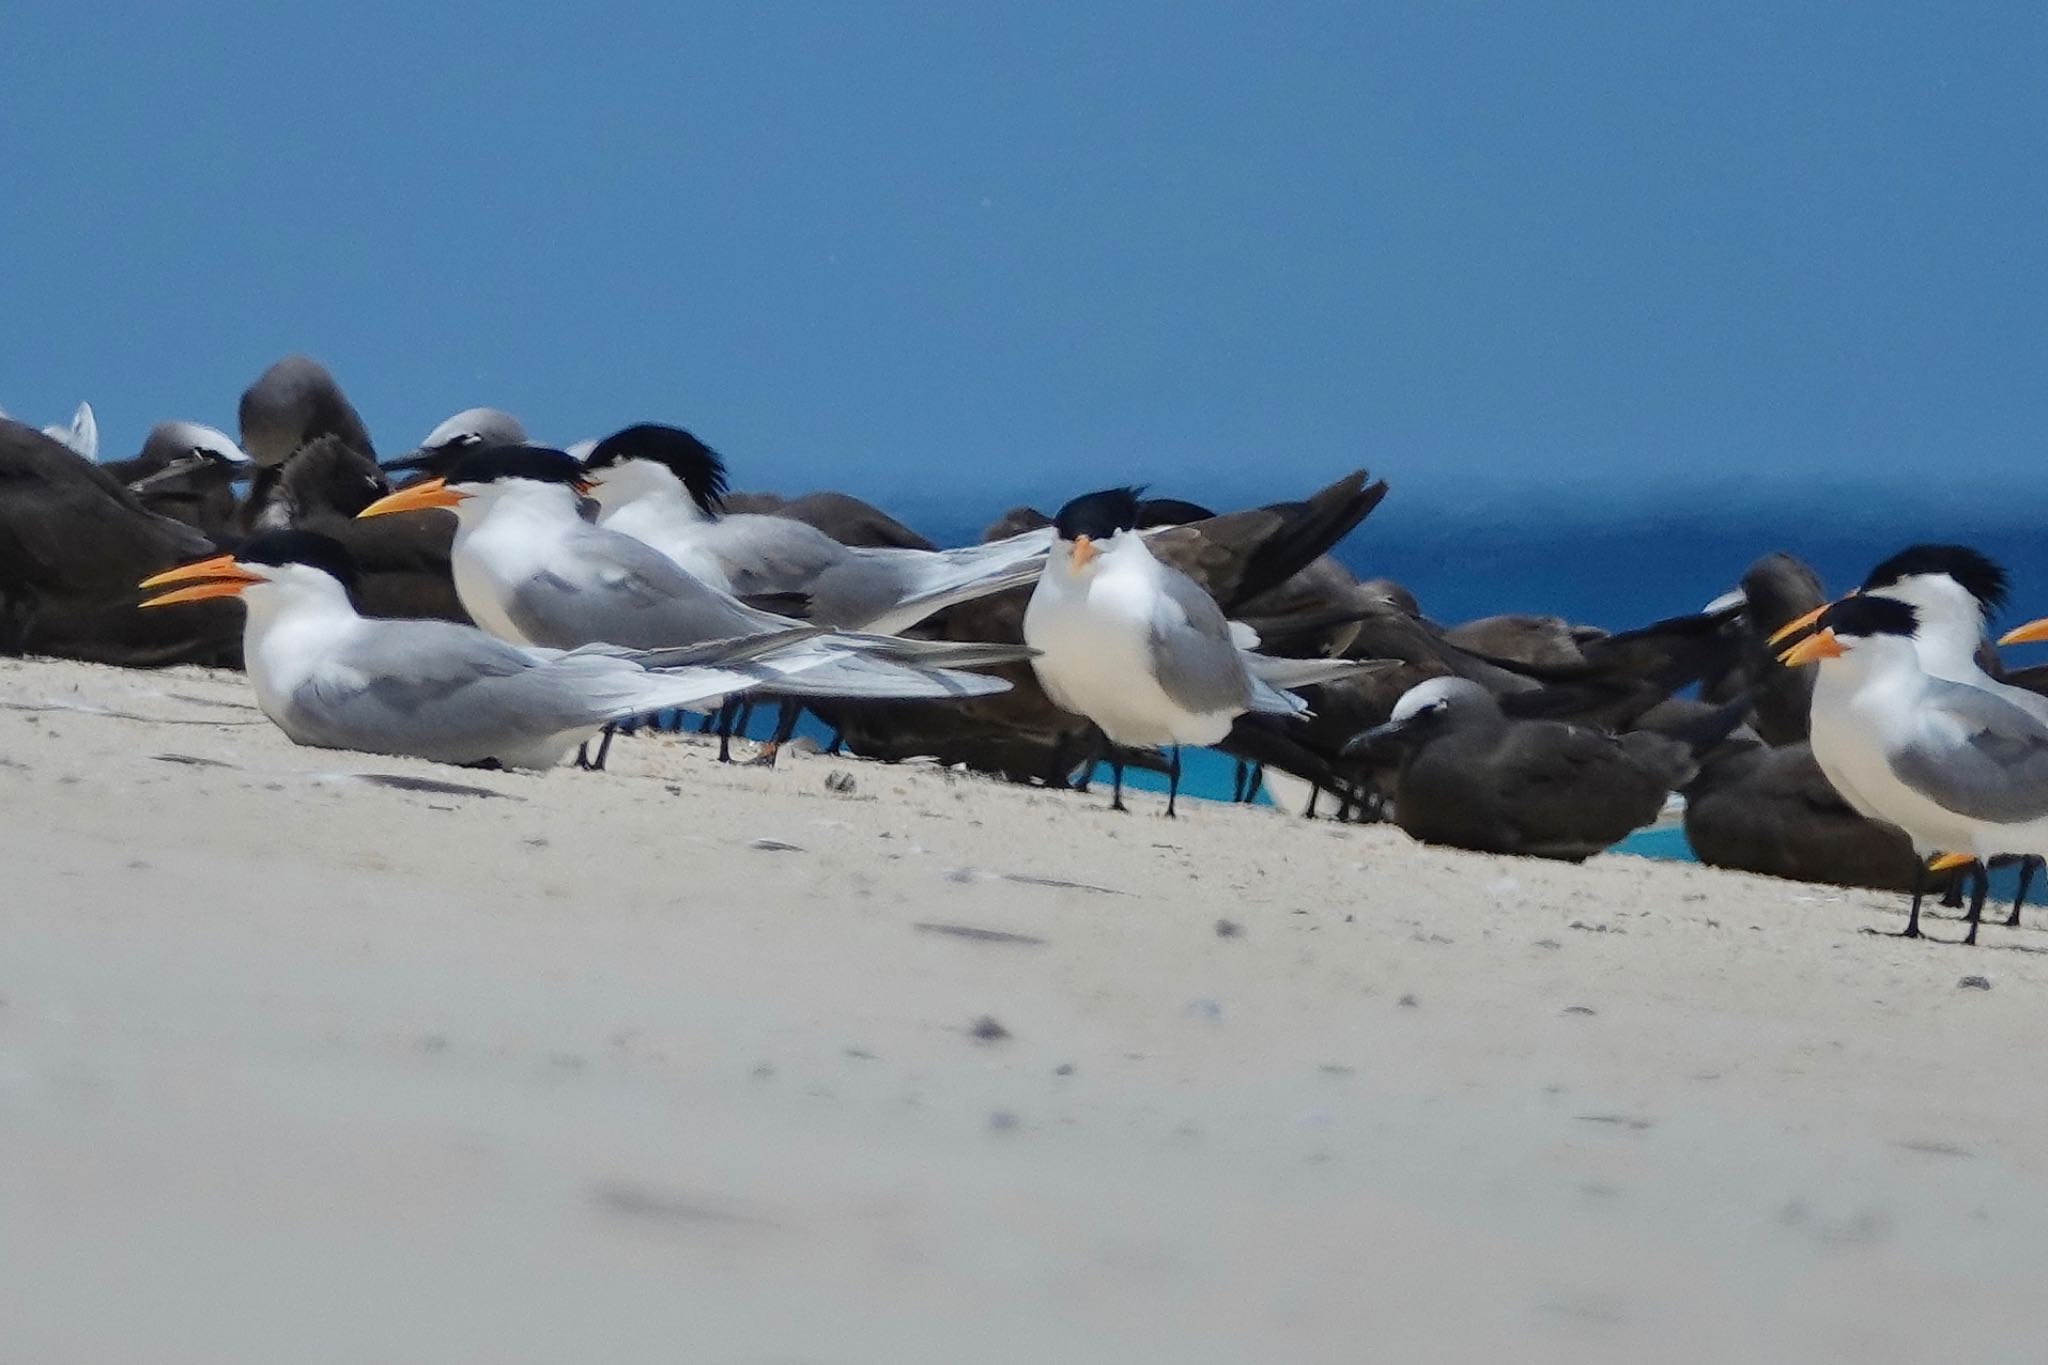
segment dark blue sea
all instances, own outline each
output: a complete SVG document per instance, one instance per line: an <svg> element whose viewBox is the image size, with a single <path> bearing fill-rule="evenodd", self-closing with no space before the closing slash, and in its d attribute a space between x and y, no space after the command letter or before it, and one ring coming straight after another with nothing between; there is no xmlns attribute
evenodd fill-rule
<svg viewBox="0 0 2048 1365"><path fill-rule="evenodd" d="M1963 542L1982 550L2008 568L2014 589L2006 624L2048 614L2048 539L2020 506L1985 508L1957 495L1984 493L1986 486L1963 478L1951 484L1938 479L1922 490L1807 488L1796 505L1770 506L1742 494L1678 496L1652 504L1591 492L1568 500L1493 501L1480 510L1390 496L1335 552L1360 577L1389 577L1409 587L1428 616L1445 624L1507 612L1551 614L1616 631L1699 609L1732 588L1750 562L1772 551L1790 552L1812 565L1831 594L1854 587L1871 566L1908 544L1924 541ZM941 545L975 541L1000 507L981 505L965 512L941 506L903 519ZM1222 755L1188 753L1182 792L1212 799L1228 799L1235 765ZM1653 857L1691 858L1681 831L1674 828L1640 832L1621 849ZM1129 784L1163 790L1164 779L1132 772Z"/></svg>

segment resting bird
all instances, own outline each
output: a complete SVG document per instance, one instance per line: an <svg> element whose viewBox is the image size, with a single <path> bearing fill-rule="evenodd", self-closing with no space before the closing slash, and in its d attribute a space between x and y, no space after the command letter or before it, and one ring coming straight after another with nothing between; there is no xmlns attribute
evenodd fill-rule
<svg viewBox="0 0 2048 1365"><path fill-rule="evenodd" d="M177 622L138 618L133 609L136 581L152 573L213 550L213 542L192 527L151 512L115 477L33 428L0 418L0 653L36 652L131 666L233 663L239 634L231 613L208 612Z"/></svg>
<svg viewBox="0 0 2048 1365"><path fill-rule="evenodd" d="M641 541L582 519L583 467L563 452L533 446L487 448L461 457L446 476L414 484L365 508L364 517L435 507L453 509L457 522L452 554L454 580L464 607L482 628L510 642L567 648L598 642L632 648L663 648L789 629L801 623L748 604L702 582ZM1001 680L956 670L1020 657L1029 652L1013 645L951 645L836 632L819 636L811 645L833 657L771 689L777 695L932 699L987 694L1007 687Z"/></svg>
<svg viewBox="0 0 2048 1365"><path fill-rule="evenodd" d="M513 415L500 409L477 407L458 412L437 425L410 454L385 463L384 469L433 476L443 475L463 453L491 446L527 444L529 439L523 424Z"/></svg>
<svg viewBox="0 0 2048 1365"><path fill-rule="evenodd" d="M224 432L193 422L167 421L153 427L136 457L104 463L103 469L127 485L149 511L178 520L217 540L233 533L237 500L235 484L250 475L251 461Z"/></svg>
<svg viewBox="0 0 2048 1365"><path fill-rule="evenodd" d="M1417 840L1478 851L1581 861L1655 821L1672 791L1693 779L1700 756L1734 729L1748 709L1747 697L1730 704L1693 732L1677 738L1642 730L1622 735L1558 721L1512 719L1488 689L1465 678L1445 677L1418 684L1400 699L1387 722L1360 735L1346 747L1349 752L1391 747L1400 754L1393 804L1394 821Z"/></svg>
<svg viewBox="0 0 2048 1365"><path fill-rule="evenodd" d="M358 615L351 598L355 566L341 543L315 533L275 530L256 536L239 550L153 576L144 588L191 584L152 597L145 608L239 596L247 609L244 652L247 673L263 713L299 745L416 757L459 765L546 769L558 765L569 749L606 724L667 707L690 707L816 666L817 654L800 648L815 633L807 628L668 651L628 651L594 648L571 652L515 647L471 627L444 622L377 620Z"/></svg>
<svg viewBox="0 0 2048 1365"><path fill-rule="evenodd" d="M1778 747L1732 742L1706 758L1694 780L1683 789L1686 800L1684 827L1688 844L1702 863L1796 880L1884 890L1910 891L1919 865L1910 842L1896 828L1866 818L1850 806L1830 784L1804 740Z"/></svg>

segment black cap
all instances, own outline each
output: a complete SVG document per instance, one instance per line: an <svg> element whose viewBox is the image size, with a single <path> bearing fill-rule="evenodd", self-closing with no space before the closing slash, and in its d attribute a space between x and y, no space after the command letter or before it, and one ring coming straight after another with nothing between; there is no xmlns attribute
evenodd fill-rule
<svg viewBox="0 0 2048 1365"><path fill-rule="evenodd" d="M449 468L445 478L450 485L475 484L520 479L580 487L583 481L583 466L565 452L549 448L525 445L499 445L466 451Z"/></svg>
<svg viewBox="0 0 2048 1365"><path fill-rule="evenodd" d="M2009 581L2004 570L1982 553L1970 547L1950 544L1919 544L1907 548L1879 564L1864 581L1861 591L1868 593L1880 591L1909 577L1943 575L1951 578L1976 599L1988 614L2004 606Z"/></svg>
<svg viewBox="0 0 2048 1365"><path fill-rule="evenodd" d="M359 582L356 561L343 544L332 537L314 532L291 529L283 529L261 533L251 538L234 552L234 559L240 563L276 566L303 564L326 572L352 592Z"/></svg>
<svg viewBox="0 0 2048 1365"><path fill-rule="evenodd" d="M1132 529L1136 524L1140 487L1108 489L1076 497L1061 507L1054 519L1056 533L1061 540L1070 541L1084 535L1094 539L1105 539L1119 531Z"/></svg>

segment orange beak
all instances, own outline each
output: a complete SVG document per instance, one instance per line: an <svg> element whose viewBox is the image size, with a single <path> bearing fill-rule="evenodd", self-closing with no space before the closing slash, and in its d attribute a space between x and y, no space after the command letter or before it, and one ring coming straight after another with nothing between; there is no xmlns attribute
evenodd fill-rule
<svg viewBox="0 0 2048 1365"><path fill-rule="evenodd" d="M362 518L433 508L453 508L470 496L448 488L444 478L436 477L425 480L384 496L361 510L357 515Z"/></svg>
<svg viewBox="0 0 2048 1365"><path fill-rule="evenodd" d="M2048 639L2048 616L2021 625L2001 636L1998 642L2001 646L2007 645L2037 642Z"/></svg>
<svg viewBox="0 0 2048 1365"><path fill-rule="evenodd" d="M1070 564L1073 569L1078 570L1084 567L1099 553L1088 535L1078 535L1075 539L1070 555Z"/></svg>
<svg viewBox="0 0 2048 1365"><path fill-rule="evenodd" d="M1768 644L1776 645L1794 634L1811 627L1830 604L1825 603L1786 625L1769 637Z"/></svg>
<svg viewBox="0 0 2048 1365"><path fill-rule="evenodd" d="M139 586L145 589L194 580L211 580L149 598L138 604L146 608L238 595L250 585L265 581L261 577L238 568L229 553L169 570L146 579Z"/></svg>
<svg viewBox="0 0 2048 1365"><path fill-rule="evenodd" d="M1972 865L1978 860L1972 855L1965 853L1946 853L1937 856L1927 864L1927 872L1938 873Z"/></svg>
<svg viewBox="0 0 2048 1365"><path fill-rule="evenodd" d="M1781 654L1778 660L1787 667L1796 667L1828 658L1839 658L1845 653L1844 649L1831 629L1822 629Z"/></svg>

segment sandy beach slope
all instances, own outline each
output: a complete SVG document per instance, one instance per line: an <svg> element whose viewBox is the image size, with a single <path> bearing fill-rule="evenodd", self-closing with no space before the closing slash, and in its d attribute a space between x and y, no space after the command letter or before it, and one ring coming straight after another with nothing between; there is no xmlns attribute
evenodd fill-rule
<svg viewBox="0 0 2048 1365"><path fill-rule="evenodd" d="M719 768L697 740L622 741L610 775L503 776L293 747L255 712L238 676L0 662L0 1359L43 1362L410 1361L1082 1362L1979 1360L2035 1355L2048 1319L2037 1281L2048 1252L2048 934L1991 928L1979 952L1865 935L1902 922L1895 900L1612 856L1575 868L1423 850L1401 836L1195 802L1172 824L1145 795L1126 818L1088 797L1027 791L922 768L798 756L776 771Z"/></svg>

